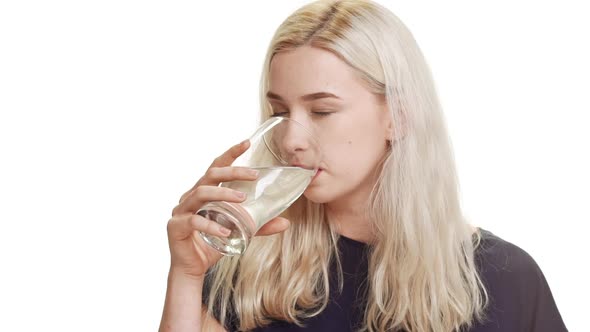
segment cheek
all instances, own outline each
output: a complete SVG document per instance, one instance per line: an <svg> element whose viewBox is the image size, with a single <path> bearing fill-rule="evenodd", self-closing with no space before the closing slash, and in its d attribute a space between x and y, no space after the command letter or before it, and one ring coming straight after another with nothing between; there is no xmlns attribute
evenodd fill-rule
<svg viewBox="0 0 590 332"><path fill-rule="evenodd" d="M362 164L363 152L362 146L358 140L348 140L343 147L342 156L345 156L346 160L347 161L343 164L343 168L346 172L348 176L355 176L359 169L359 164Z"/></svg>
<svg viewBox="0 0 590 332"><path fill-rule="evenodd" d="M337 156L333 157L339 161L335 165L338 175L343 177L343 180L349 180L354 181L363 178L373 171L379 161L386 152L385 142L378 140L376 135L366 135L346 140L342 143Z"/></svg>
<svg viewBox="0 0 590 332"><path fill-rule="evenodd" d="M339 122L327 130L323 131L325 134L321 141L322 146L324 150L324 159L326 166L334 175L343 176L352 176L357 177L359 172L366 173L368 170L385 150L385 141L379 140L379 136L373 119L355 118Z"/></svg>
<svg viewBox="0 0 590 332"><path fill-rule="evenodd" d="M375 158L375 154L374 147L372 147L372 142L360 139L357 141L353 139L348 139L335 146L327 157L326 161L334 175L342 177L342 180L353 179L361 177L368 172Z"/></svg>

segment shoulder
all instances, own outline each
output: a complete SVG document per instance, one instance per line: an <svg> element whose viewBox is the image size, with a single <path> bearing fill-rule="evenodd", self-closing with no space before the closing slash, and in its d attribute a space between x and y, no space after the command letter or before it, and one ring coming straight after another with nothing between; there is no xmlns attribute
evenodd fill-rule
<svg viewBox="0 0 590 332"><path fill-rule="evenodd" d="M489 318L498 326L502 326L502 331L529 331L566 331L545 276L537 263L530 254L518 246L484 229L480 229L481 239L475 250L475 263L490 300L488 310Z"/></svg>
<svg viewBox="0 0 590 332"><path fill-rule="evenodd" d="M492 276L502 276L506 277L510 276L515 277L532 276L539 273L540 269L535 260L524 250L518 246L501 238L490 231L480 228L481 239L479 244L475 250L475 259L481 274Z"/></svg>
<svg viewBox="0 0 590 332"><path fill-rule="evenodd" d="M480 229L481 238L479 244L475 250L475 261L480 275L492 296L497 298L509 296L511 301L515 300L515 296L525 297L532 299L537 295L538 288L545 285L546 281L540 268L537 263L530 254L518 246L501 238L488 230Z"/></svg>

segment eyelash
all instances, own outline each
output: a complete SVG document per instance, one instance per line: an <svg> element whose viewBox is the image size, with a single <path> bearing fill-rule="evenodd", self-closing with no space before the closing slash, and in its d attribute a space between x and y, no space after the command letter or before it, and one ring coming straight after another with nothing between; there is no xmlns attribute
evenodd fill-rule
<svg viewBox="0 0 590 332"><path fill-rule="evenodd" d="M312 111L313 114L321 117L325 117L333 113L334 112L316 112ZM279 112L272 114L273 117L282 116L288 113L289 112Z"/></svg>

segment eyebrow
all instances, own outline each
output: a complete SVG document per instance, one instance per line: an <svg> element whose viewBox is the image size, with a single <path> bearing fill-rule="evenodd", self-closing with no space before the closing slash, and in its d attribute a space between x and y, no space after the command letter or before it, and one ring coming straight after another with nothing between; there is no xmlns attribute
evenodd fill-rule
<svg viewBox="0 0 590 332"><path fill-rule="evenodd" d="M327 92L315 92L317 93L313 93L305 95L299 98L303 101L311 101L319 99L328 98L341 99L341 98L331 93ZM269 91L266 95L268 99L271 99L279 101L284 102L284 99L279 95L273 92Z"/></svg>

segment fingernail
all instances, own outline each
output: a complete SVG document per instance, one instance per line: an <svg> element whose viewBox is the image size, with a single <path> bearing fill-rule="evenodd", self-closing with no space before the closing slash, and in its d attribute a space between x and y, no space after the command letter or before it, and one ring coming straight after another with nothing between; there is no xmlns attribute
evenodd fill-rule
<svg viewBox="0 0 590 332"><path fill-rule="evenodd" d="M239 144L243 146L247 144L249 140L250 139L247 139L243 141Z"/></svg>
<svg viewBox="0 0 590 332"><path fill-rule="evenodd" d="M257 177L259 175L259 171L255 170L248 170L248 173L249 175Z"/></svg>
<svg viewBox="0 0 590 332"><path fill-rule="evenodd" d="M221 226L220 231L223 235L227 235L226 236L231 234L231 231L229 229L222 227Z"/></svg>
<svg viewBox="0 0 590 332"><path fill-rule="evenodd" d="M234 195L235 193L236 197L244 199L242 198L245 198L245 194L243 192L235 191L234 190Z"/></svg>

